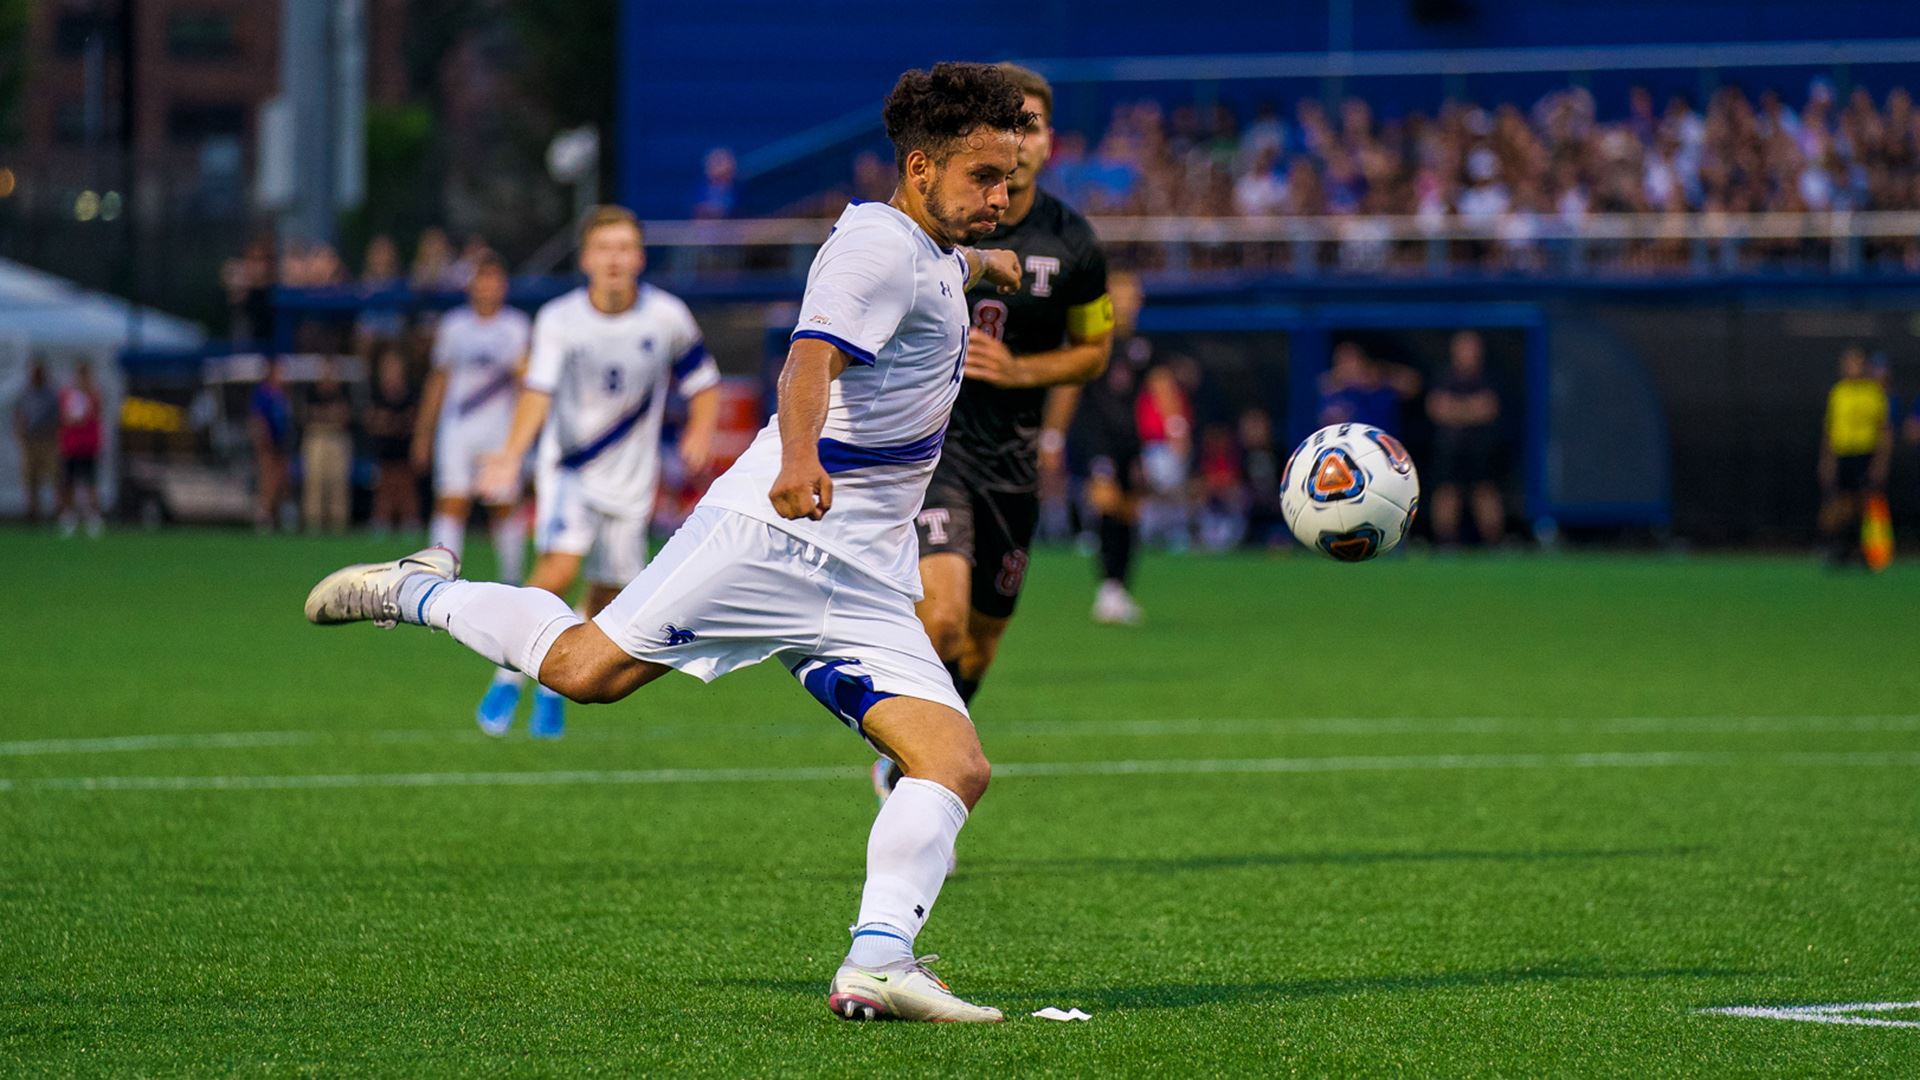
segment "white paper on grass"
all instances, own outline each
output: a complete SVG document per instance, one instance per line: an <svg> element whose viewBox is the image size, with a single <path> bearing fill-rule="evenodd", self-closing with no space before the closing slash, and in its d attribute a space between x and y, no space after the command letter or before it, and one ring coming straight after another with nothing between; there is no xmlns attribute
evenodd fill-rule
<svg viewBox="0 0 1920 1080"><path fill-rule="evenodd" d="M1076 1008L1064 1011L1056 1007L1047 1007L1030 1014L1035 1017L1055 1021L1083 1021L1091 1019L1091 1015Z"/></svg>

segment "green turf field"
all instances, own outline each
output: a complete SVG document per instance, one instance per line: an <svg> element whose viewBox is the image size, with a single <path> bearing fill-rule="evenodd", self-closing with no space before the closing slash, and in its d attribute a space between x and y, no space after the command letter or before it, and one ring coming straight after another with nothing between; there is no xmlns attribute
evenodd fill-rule
<svg viewBox="0 0 1920 1080"><path fill-rule="evenodd" d="M975 715L998 775L960 842L960 863L921 942L956 989L1014 1017L988 1029L844 1024L828 1014L823 994L856 907L871 801L862 747L773 666L704 687L676 675L620 705L574 710L563 742L487 741L470 721L485 667L442 635L306 627L299 606L308 584L338 563L384 552L365 543L189 533L63 541L0 531L0 1074L473 1074L1197 1075L1328 1074L1890 1075L1920 1073L1920 1026L1845 1025L1701 1014L1706 1007L1920 1001L1920 571L1833 577L1807 561L1718 558L1408 558L1354 568L1307 557L1149 558L1138 588L1152 622L1131 632L1087 625L1088 566L1067 552L1046 555ZM1028 1018L1047 1004L1092 1012L1084 1025ZM1858 1015L1913 1023L1920 1008Z"/></svg>

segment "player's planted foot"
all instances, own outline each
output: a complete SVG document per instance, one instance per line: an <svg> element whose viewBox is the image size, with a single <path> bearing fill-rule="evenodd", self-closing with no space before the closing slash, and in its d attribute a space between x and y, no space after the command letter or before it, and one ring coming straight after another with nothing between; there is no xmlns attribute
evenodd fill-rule
<svg viewBox="0 0 1920 1080"><path fill-rule="evenodd" d="M529 733L532 737L542 739L557 739L564 733L564 698L544 687L536 687L532 712L529 722Z"/></svg>
<svg viewBox="0 0 1920 1080"><path fill-rule="evenodd" d="M1143 621L1144 613L1125 587L1117 581L1107 580L1100 585L1092 612L1092 619L1097 623L1108 625L1138 625Z"/></svg>
<svg viewBox="0 0 1920 1080"><path fill-rule="evenodd" d="M911 1021L993 1023L1004 1019L1000 1010L973 1004L959 998L927 967L939 957L931 955L872 968L843 963L834 977L827 1003L836 1016L851 1020L873 1020L890 1019Z"/></svg>
<svg viewBox="0 0 1920 1080"><path fill-rule="evenodd" d="M349 566L327 576L312 589L305 602L305 615L309 622L319 625L331 625L362 621L372 621L383 628L392 628L401 618L399 597L403 583L414 575L426 574L451 582L457 575L460 561L452 552L440 547L431 547L392 562Z"/></svg>
<svg viewBox="0 0 1920 1080"><path fill-rule="evenodd" d="M476 715L477 724L485 734L495 737L505 736L510 730L521 696L521 684L517 681L495 679L480 703Z"/></svg>

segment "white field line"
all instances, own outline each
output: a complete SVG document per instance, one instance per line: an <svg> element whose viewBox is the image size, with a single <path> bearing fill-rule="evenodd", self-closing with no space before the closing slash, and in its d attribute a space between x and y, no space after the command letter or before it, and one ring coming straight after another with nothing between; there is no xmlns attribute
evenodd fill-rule
<svg viewBox="0 0 1920 1080"><path fill-rule="evenodd" d="M1906 1028L1920 1028L1920 1020L1904 1020L1850 1015L1857 1013L1920 1009L1920 1001L1799 1006L1739 1006L1699 1009L1699 1013L1754 1018L1847 1025Z"/></svg>
<svg viewBox="0 0 1920 1080"><path fill-rule="evenodd" d="M1700 752L1686 751L1559 754L1407 755L1226 759L1164 759L1007 763L994 767L1000 778L1316 773L1329 772L1629 768L1758 764L1876 767L1920 767L1920 752ZM323 774L53 777L0 780L0 792L49 791L161 791L601 785L653 785L710 783L847 781L862 775L865 769L849 766L616 770L560 770Z"/></svg>
<svg viewBox="0 0 1920 1080"><path fill-rule="evenodd" d="M1725 734L1920 731L1920 714L1853 715L1561 718L1491 717L1419 718L1192 718L1125 720L980 722L984 738L1111 736L1147 737L1254 734L1275 736L1429 734ZM0 758L126 752L265 748L330 745L476 742L473 731L462 724L439 728L333 732L321 730L162 734L0 741ZM619 727L569 734L569 741L613 741L627 739L666 739L716 733L711 726L621 720ZM727 735L798 736L835 732L836 725L824 723L757 726L727 731Z"/></svg>

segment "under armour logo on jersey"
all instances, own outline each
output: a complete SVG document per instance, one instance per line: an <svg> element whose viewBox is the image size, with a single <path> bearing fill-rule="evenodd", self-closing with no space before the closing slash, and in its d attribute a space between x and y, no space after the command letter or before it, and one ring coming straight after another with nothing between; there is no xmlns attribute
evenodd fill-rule
<svg viewBox="0 0 1920 1080"><path fill-rule="evenodd" d="M641 338L640 345L641 352L650 354L654 351L655 341L652 337Z"/></svg>
<svg viewBox="0 0 1920 1080"><path fill-rule="evenodd" d="M1060 271L1061 265L1059 259L1048 256L1028 256L1025 263L1028 274L1031 275L1031 296L1042 298L1051 296L1051 277Z"/></svg>
<svg viewBox="0 0 1920 1080"><path fill-rule="evenodd" d="M916 918L925 918L925 909L923 905L916 905L914 911Z"/></svg>
<svg viewBox="0 0 1920 1080"><path fill-rule="evenodd" d="M947 282L940 282L940 290L943 296L951 298L953 294Z"/></svg>
<svg viewBox="0 0 1920 1080"><path fill-rule="evenodd" d="M697 633L689 629L679 628L670 623L663 626L663 631L667 638L666 644L670 647L680 646L690 644L698 638Z"/></svg>

